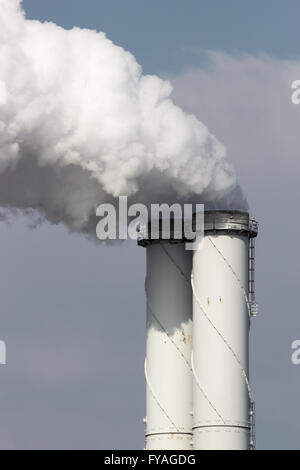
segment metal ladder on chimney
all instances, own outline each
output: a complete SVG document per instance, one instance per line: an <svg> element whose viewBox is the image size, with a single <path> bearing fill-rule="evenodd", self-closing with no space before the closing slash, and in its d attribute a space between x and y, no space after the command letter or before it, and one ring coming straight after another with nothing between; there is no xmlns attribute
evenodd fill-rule
<svg viewBox="0 0 300 470"><path fill-rule="evenodd" d="M255 417L255 402L253 401L251 401L250 406L250 450L255 450L256 448L256 442Z"/></svg>
<svg viewBox="0 0 300 470"><path fill-rule="evenodd" d="M256 302L255 295L255 238L250 238L249 243L249 297L249 301L251 316L255 318L258 314L258 306Z"/></svg>
<svg viewBox="0 0 300 470"><path fill-rule="evenodd" d="M249 285L248 294L250 309L251 317L256 317L258 314L258 307L255 296L255 238L250 238L249 243ZM250 414L249 418L250 424L250 450L255 450L256 446L255 418L255 402L251 400L250 405Z"/></svg>

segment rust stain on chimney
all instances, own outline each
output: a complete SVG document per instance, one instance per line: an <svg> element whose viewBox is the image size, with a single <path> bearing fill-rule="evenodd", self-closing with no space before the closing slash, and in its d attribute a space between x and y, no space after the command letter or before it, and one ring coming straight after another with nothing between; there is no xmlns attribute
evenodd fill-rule
<svg viewBox="0 0 300 470"><path fill-rule="evenodd" d="M180 341L182 341L185 345L187 343L187 339L184 331L183 329L181 333L183 337Z"/></svg>

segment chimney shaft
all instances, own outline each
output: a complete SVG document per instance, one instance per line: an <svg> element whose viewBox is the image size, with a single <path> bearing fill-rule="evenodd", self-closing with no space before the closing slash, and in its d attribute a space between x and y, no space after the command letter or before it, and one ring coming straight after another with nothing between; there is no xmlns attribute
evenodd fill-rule
<svg viewBox="0 0 300 470"><path fill-rule="evenodd" d="M193 297L193 329L194 347L193 356L194 378L194 420L193 424L194 442L194 450L246 450L250 448L251 434L251 418L250 414L252 398L249 380L249 332L251 313L248 288L249 284L249 240L256 235L257 230L252 227L247 213L211 211L205 213L205 235L202 247L194 252L192 281ZM199 389L199 383L205 392L205 396Z"/></svg>
<svg viewBox="0 0 300 470"><path fill-rule="evenodd" d="M192 264L192 252L186 252L184 243L169 243L161 241L157 243L150 243L147 247L147 273L146 284L147 306L147 350L145 364L145 371L147 390L146 447L150 450L192 450L192 373L191 366L192 336L192 297L190 281L190 276Z"/></svg>

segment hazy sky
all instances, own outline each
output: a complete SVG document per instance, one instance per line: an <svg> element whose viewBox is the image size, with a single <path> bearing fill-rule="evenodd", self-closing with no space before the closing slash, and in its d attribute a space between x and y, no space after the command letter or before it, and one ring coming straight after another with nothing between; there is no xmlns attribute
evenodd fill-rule
<svg viewBox="0 0 300 470"><path fill-rule="evenodd" d="M300 263L297 236L300 226L298 219L299 183L299 140L300 108L291 104L291 81L300 79L299 2L230 0L226 2L194 0L187 2L178 1L103 0L23 0L29 18L52 21L67 28L78 26L104 30L113 41L132 51L147 73L154 73L169 77L173 83L175 100L200 118L224 142L248 197L252 212L261 222L261 230L257 244L257 294L261 315L253 321L251 335L251 375L256 398L258 448L299 448L300 412L298 401L300 385L300 368L291 364L291 342L300 338L300 317L298 310L299 269ZM84 238L71 234L63 227L44 224L34 229L29 229L25 217L17 217L9 224L1 223L2 265L0 336L7 343L8 365L0 368L0 447L5 448L121 449L144 448L144 380L145 302L144 293L145 251L131 243L112 248L95 246Z"/></svg>

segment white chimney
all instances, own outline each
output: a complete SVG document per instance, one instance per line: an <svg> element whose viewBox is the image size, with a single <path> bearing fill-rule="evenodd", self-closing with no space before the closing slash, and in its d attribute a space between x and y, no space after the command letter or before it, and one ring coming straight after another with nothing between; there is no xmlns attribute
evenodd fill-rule
<svg viewBox="0 0 300 470"><path fill-rule="evenodd" d="M257 235L257 225L249 220L249 213L217 211L205 212L205 235L202 247L194 252L192 280L193 298L193 336L194 340L193 355L194 381L194 415L193 430L194 450L247 450L253 445L251 432L252 424L252 397L249 379L249 332L251 316L255 313L252 284L253 274L249 277L249 271L253 264L249 265L249 254L253 254L251 239ZM199 391L199 383L205 393Z"/></svg>
<svg viewBox="0 0 300 470"><path fill-rule="evenodd" d="M147 259L146 294L147 298L147 341L145 367L146 384L147 388L146 397L147 414L146 419L146 449L151 450L192 450L192 372L191 363L192 341L192 296L190 280L190 275L192 267L192 252L185 251L185 244L180 241L148 240L139 243L146 247Z"/></svg>

